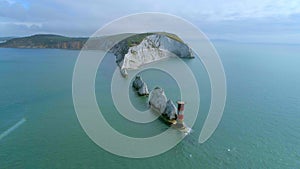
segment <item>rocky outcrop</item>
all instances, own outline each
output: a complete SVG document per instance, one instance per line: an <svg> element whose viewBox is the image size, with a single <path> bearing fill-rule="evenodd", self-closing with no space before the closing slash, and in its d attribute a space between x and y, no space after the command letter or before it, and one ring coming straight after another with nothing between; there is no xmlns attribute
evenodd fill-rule
<svg viewBox="0 0 300 169"><path fill-rule="evenodd" d="M154 88L150 93L149 98L149 100L148 101L150 106L151 106L155 109L161 113L163 113L165 111L167 100L167 98L163 89L159 87Z"/></svg>
<svg viewBox="0 0 300 169"><path fill-rule="evenodd" d="M172 101L172 100L169 99L166 104L166 107L163 113L161 114L166 116L164 117L166 117L170 120L175 119L177 119L177 111L176 107Z"/></svg>
<svg viewBox="0 0 300 169"><path fill-rule="evenodd" d="M120 69L124 77L128 69L136 69L145 64L164 59L173 56L174 54L182 58L194 58L194 54L190 48L184 43L177 36L172 34L152 33L153 34L134 35L135 36L143 36L140 42L131 43L127 40L123 40L118 43L110 50L116 57L116 62Z"/></svg>
<svg viewBox="0 0 300 169"><path fill-rule="evenodd" d="M132 86L134 87L138 94L138 95L142 96L149 95L149 93L148 88L146 84L138 74L133 82Z"/></svg>
<svg viewBox="0 0 300 169"><path fill-rule="evenodd" d="M168 120L176 120L177 118L177 111L176 107L172 101L171 99L167 100L167 98L163 89L159 87L156 87L155 89L150 92L150 96L148 101L150 106L155 110L159 112L162 116Z"/></svg>

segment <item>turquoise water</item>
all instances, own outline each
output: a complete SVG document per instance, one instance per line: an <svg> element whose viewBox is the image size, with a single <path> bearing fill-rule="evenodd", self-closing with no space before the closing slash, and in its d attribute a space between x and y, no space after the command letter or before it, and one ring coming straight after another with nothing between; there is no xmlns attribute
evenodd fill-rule
<svg viewBox="0 0 300 169"><path fill-rule="evenodd" d="M201 100L199 114L192 134L187 136L182 142L168 152L154 157L142 159L132 159L120 157L109 153L95 145L83 131L77 119L72 102L72 73L79 51L47 49L0 49L0 134L6 131L22 119L27 119L24 123L0 140L0 168L143 168L288 168L300 168L300 80L299 76L300 72L300 47L291 45L271 45L220 43L215 43L216 47L222 60L227 78L227 102L221 123L211 138L203 144L198 144L198 137L209 108L210 98L210 85L207 74L199 60L185 60L194 72L200 88ZM110 84L111 72L115 69L114 58L107 56L98 72L96 82L96 93L99 105L107 121L118 131L131 136L146 137L157 134L167 129L167 126L158 121L143 125L129 122L116 112L110 97ZM178 96L176 85L168 85L175 80L158 70L150 70L143 73L144 80L149 84L149 88L153 88L157 83L166 89L167 95L175 100ZM145 109L142 104L146 99L136 99L134 92L130 90L131 101L137 109ZM154 76L157 80L155 82L151 81Z"/></svg>

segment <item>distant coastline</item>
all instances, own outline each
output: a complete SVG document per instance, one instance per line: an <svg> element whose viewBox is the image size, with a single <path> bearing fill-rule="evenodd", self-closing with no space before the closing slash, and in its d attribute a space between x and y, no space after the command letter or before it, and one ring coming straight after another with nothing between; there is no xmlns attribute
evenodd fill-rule
<svg viewBox="0 0 300 169"><path fill-rule="evenodd" d="M34 49L60 49L77 50L81 50L82 48L89 49L107 49L108 43L114 43L115 41L114 36L119 36L119 35L106 36L102 37L97 37L92 40L96 46L85 46L85 44L89 38L87 37L69 37L60 35L52 34L35 34L35 35L23 37L0 37L0 48L22 48L27 49L25 48ZM230 43L249 44L253 44L276 45L300 45L300 44L296 43L289 43L255 42L244 42L225 39L210 39L214 43ZM145 34L141 34L138 38L133 40L134 42L143 38ZM170 38L174 38L177 40L172 34L167 34ZM120 36L126 35L131 35L130 34L124 34ZM94 42L97 41L97 43ZM131 44L128 45L131 46Z"/></svg>
<svg viewBox="0 0 300 169"><path fill-rule="evenodd" d="M109 35L111 36L94 37L90 39L93 42L86 45L86 43L89 37L69 37L60 35L52 34L38 34L30 36L24 37L6 37L0 38L0 48L29 48L34 49L38 48L42 49L46 48L55 49L69 49L73 50L90 49L101 49L107 50L109 46L115 43L119 37L127 37L132 35L132 37L127 40L125 46L131 46L137 44L142 41L144 37L154 33L144 33L133 36L134 34L128 33L123 33L125 34ZM159 34L164 34L170 38L180 42L183 41L175 35L169 33L161 32Z"/></svg>
<svg viewBox="0 0 300 169"><path fill-rule="evenodd" d="M67 49L80 50L84 45L88 38L85 37L81 38L76 38L63 36L59 35L49 34L39 34L35 35L29 36L28 37L8 38L4 39L0 39L0 47L3 48L44 48L63 49Z"/></svg>

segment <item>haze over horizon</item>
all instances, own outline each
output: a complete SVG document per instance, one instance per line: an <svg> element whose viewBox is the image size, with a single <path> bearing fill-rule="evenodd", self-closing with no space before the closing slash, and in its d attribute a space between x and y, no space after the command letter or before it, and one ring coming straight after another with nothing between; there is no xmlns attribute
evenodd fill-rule
<svg viewBox="0 0 300 169"><path fill-rule="evenodd" d="M300 34L299 30L300 16L300 1L294 0L264 0L244 1L232 0L226 3L220 0L216 0L208 2L204 1L193 1L187 2L178 0L152 1L147 0L143 1L134 0L130 1L104 1L88 0L81 2L68 0L62 1L58 0L48 1L26 0L0 0L0 37L11 36L25 36L42 33L53 34L58 34L68 36L89 36L109 22L120 17L135 13L150 12L160 12L175 15L183 18L194 24L210 38L215 39L225 39L246 42L262 42L285 43L300 43Z"/></svg>

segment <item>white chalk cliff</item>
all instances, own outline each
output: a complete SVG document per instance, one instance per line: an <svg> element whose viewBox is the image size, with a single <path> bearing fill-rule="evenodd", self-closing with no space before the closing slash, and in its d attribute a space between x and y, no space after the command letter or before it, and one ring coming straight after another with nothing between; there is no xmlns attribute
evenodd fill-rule
<svg viewBox="0 0 300 169"><path fill-rule="evenodd" d="M127 43L121 42L111 51L116 55L116 61L121 70L121 72L125 77L127 74L127 69L136 69L143 65L160 60L176 55L182 58L194 58L194 55L191 49L184 43L169 37L163 34L153 34L148 36L147 36L138 44L134 46L125 48L124 46Z"/></svg>

